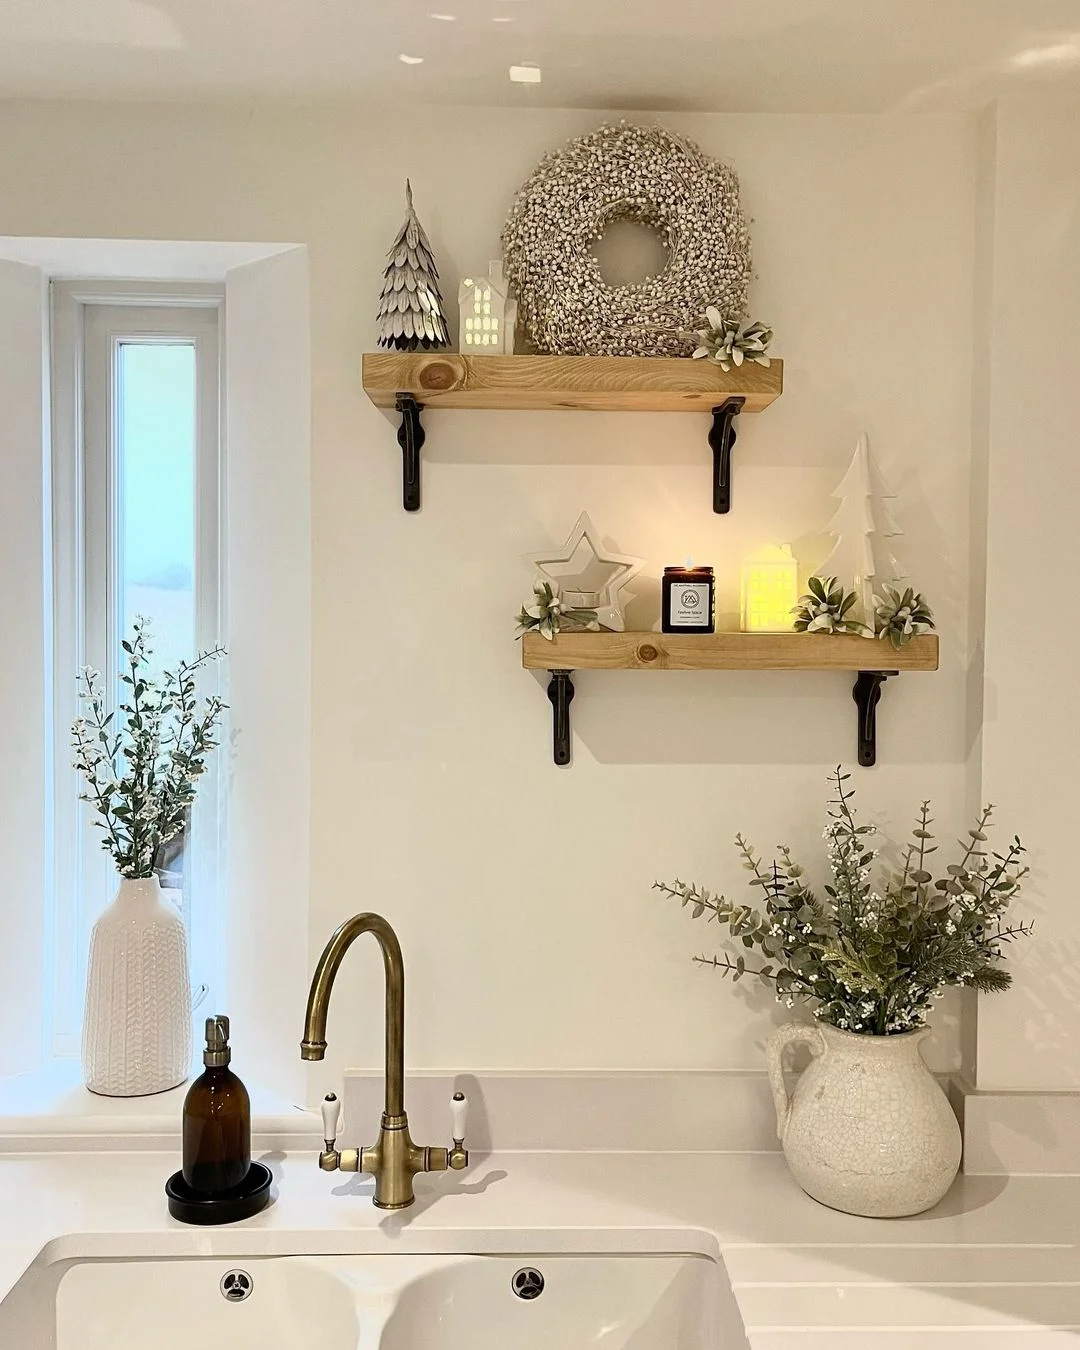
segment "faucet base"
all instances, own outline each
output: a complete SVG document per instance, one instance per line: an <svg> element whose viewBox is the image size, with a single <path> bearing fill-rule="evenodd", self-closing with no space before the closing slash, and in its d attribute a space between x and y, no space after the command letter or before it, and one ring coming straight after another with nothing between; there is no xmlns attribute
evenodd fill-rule
<svg viewBox="0 0 1080 1350"><path fill-rule="evenodd" d="M447 1150L417 1146L411 1139L406 1114L391 1116L383 1114L378 1142L372 1147L363 1149L360 1154L360 1171L375 1177L376 1183L374 1203L380 1209L392 1210L407 1208L414 1203L413 1178L416 1173L446 1170L448 1165Z"/></svg>

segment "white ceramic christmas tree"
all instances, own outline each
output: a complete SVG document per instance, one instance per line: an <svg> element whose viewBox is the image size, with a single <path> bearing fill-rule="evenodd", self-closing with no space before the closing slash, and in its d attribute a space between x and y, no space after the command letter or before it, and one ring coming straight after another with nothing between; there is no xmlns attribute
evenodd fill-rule
<svg viewBox="0 0 1080 1350"><path fill-rule="evenodd" d="M849 584L857 595L861 619L869 626L867 636L873 637L874 621L873 593L876 587L905 576L886 541L903 534L885 503L896 498L871 456L867 435L863 433L858 440L849 468L832 494L840 503L826 529L837 538L833 550L817 572L822 576L836 576L846 588Z"/></svg>

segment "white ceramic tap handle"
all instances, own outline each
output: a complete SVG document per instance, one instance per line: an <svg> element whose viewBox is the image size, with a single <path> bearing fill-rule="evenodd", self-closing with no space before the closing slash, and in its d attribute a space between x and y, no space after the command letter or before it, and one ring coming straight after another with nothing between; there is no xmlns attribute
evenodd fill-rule
<svg viewBox="0 0 1080 1350"><path fill-rule="evenodd" d="M321 1111L324 1129L324 1139L331 1150L338 1135L341 1116L341 1102L334 1093L328 1093L321 1105Z"/></svg>
<svg viewBox="0 0 1080 1350"><path fill-rule="evenodd" d="M467 1125L468 1103L463 1092L454 1092L450 1103L452 1124L452 1137L456 1143L461 1144L465 1138Z"/></svg>

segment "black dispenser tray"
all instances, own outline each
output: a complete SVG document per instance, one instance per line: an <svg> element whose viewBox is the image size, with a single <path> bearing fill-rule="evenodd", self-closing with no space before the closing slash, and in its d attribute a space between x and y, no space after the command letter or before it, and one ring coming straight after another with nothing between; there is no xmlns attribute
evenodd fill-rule
<svg viewBox="0 0 1080 1350"><path fill-rule="evenodd" d="M174 1173L165 1184L169 1213L178 1220L189 1224L210 1225L228 1224L247 1218L261 1211L269 1201L273 1177L271 1171L261 1163L253 1162L243 1183L230 1194L223 1196L206 1196L189 1188L185 1183L181 1172Z"/></svg>

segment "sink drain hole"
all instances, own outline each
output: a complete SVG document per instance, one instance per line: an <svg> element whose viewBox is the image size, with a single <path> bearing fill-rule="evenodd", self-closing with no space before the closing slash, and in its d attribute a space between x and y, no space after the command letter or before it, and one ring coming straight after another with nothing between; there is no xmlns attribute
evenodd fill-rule
<svg viewBox="0 0 1080 1350"><path fill-rule="evenodd" d="M543 1293L545 1286L545 1281L541 1271L531 1267L525 1267L518 1270L512 1278L512 1290L518 1298L528 1301L535 1299Z"/></svg>
<svg viewBox="0 0 1080 1350"><path fill-rule="evenodd" d="M247 1272L241 1269L231 1269L222 1276L219 1284L220 1292L226 1300L234 1302L243 1301L249 1297L253 1289L253 1279Z"/></svg>

